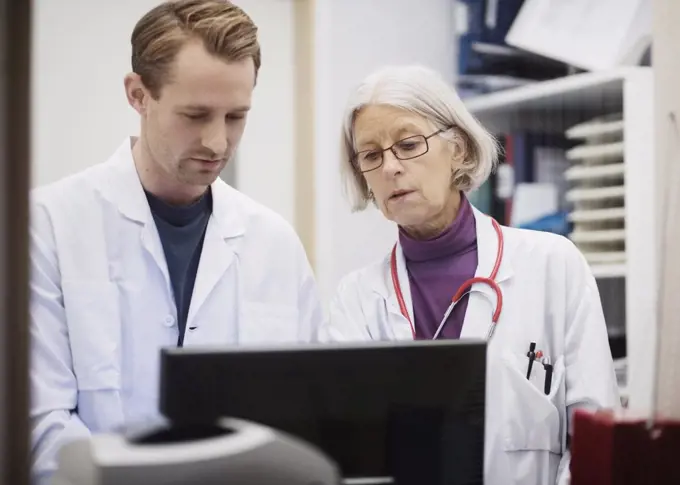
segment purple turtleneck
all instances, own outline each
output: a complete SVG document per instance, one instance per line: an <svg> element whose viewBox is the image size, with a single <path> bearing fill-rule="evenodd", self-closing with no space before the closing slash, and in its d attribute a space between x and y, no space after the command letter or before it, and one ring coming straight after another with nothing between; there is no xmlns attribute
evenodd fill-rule
<svg viewBox="0 0 680 485"><path fill-rule="evenodd" d="M399 238L405 259L409 277L417 339L432 339L454 295L463 282L475 276L478 260L475 217L472 208L466 197L461 192L461 203L455 220L445 231L435 238L427 240L418 240L411 237L400 227ZM455 306L438 338L456 339L460 337L468 301L467 295Z"/></svg>

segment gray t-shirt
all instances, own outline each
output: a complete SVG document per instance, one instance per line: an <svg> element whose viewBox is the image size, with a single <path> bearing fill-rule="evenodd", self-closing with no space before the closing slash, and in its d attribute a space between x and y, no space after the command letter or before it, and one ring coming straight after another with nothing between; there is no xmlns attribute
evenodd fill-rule
<svg viewBox="0 0 680 485"><path fill-rule="evenodd" d="M165 255L174 296L177 312L178 332L178 346L182 347L185 331L187 318L197 271L208 221L212 212L212 197L209 189L202 198L188 206L172 206L159 199L152 194L146 192L147 199L156 224Z"/></svg>

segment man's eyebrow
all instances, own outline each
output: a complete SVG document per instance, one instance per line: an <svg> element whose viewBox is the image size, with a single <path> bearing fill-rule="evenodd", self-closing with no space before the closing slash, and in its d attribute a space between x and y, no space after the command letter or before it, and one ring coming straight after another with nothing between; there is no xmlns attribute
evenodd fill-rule
<svg viewBox="0 0 680 485"><path fill-rule="evenodd" d="M211 111L215 108L210 106L199 104L190 104L188 105L184 105L179 108L183 110L196 111ZM230 111L233 112L246 112L250 110L250 106L240 106Z"/></svg>
<svg viewBox="0 0 680 485"><path fill-rule="evenodd" d="M188 105L184 105L180 106L180 109L184 110L199 111L210 111L212 108L208 106L204 105L196 104L190 104Z"/></svg>

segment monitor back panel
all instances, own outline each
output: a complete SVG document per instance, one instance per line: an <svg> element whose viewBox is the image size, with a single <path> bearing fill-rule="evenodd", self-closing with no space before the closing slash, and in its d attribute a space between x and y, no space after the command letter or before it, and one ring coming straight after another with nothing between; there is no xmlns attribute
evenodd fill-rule
<svg viewBox="0 0 680 485"><path fill-rule="evenodd" d="M345 477L393 477L395 483L425 485L482 483L484 432L486 345L482 342L447 341L380 344L296 347L272 349L174 349L163 352L161 370L161 413L175 422L208 422L219 417L234 417L254 421L290 433L319 447L338 463Z"/></svg>

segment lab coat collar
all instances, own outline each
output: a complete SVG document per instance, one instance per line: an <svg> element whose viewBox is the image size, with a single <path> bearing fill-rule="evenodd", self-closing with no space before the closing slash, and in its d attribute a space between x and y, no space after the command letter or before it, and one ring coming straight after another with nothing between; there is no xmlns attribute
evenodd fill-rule
<svg viewBox="0 0 680 485"><path fill-rule="evenodd" d="M132 154L132 146L137 141L135 137L130 137L121 145L107 162L111 170L103 171L99 186L101 192L105 198L117 206L120 212L126 217L134 221L144 224L152 223L153 220L146 196L138 175ZM240 206L237 192L219 178L211 185L213 204L213 216L215 228L223 239L244 235L245 230L245 223L243 214L238 210Z"/></svg>
<svg viewBox="0 0 680 485"><path fill-rule="evenodd" d="M488 331L493 311L489 302L495 302L496 297L492 288L482 283L477 283L472 286L461 337L484 337ZM475 277L489 277L495 263L498 245L498 238L492 224L491 218L480 211L473 206L476 227L478 254L478 264ZM390 313L401 315L397 294L393 286L390 266L390 252L383 265L384 271L383 284L374 289L387 302L387 308ZM397 262L397 272L403 297L410 316L413 317L413 307L408 274L403 253L397 240L396 258ZM512 277L513 273L509 252L509 248L506 239L503 257L496 279L499 285ZM411 336L411 330L408 321L402 317L402 324L394 329L397 337L404 338Z"/></svg>
<svg viewBox="0 0 680 485"><path fill-rule="evenodd" d="M205 236L187 321L187 327L193 326L198 312L214 288L219 282L229 267L237 260L236 256L243 242L242 236L245 232L244 217L241 204L236 191L219 178L211 185L213 200L213 214L209 221Z"/></svg>
<svg viewBox="0 0 680 485"><path fill-rule="evenodd" d="M211 292L234 261L241 245L246 226L241 195L219 178L211 185L213 205L213 212L208 222L187 321L187 327L192 326L201 307ZM117 207L121 214L128 219L143 225L141 233L141 244L149 252L164 276L168 295L173 293L166 260L158 232L133 160L132 146L136 139L132 138L125 141L107 162L108 169L101 170L98 185L103 197Z"/></svg>
<svg viewBox="0 0 680 485"><path fill-rule="evenodd" d="M489 277L495 264L499 241L498 237L492 223L492 218L484 214L473 206L473 212L475 217L477 238L478 256L478 266L475 277ZM503 256L496 279L497 284L503 282L510 278L513 274L511 260L508 256L509 249L506 238L504 238L504 251ZM489 293L494 293L487 285L482 285L487 288ZM505 228L501 231L505 234Z"/></svg>
<svg viewBox="0 0 680 485"><path fill-rule="evenodd" d="M490 285L483 283L474 283L468 296L468 302L460 338L474 338L487 339L492 325L492 317L497 304L497 298L496 294ZM477 229L478 259L478 267L474 277L489 277L495 264L499 243L499 239L493 226L491 218L473 207ZM501 263L495 280L503 293L506 282L514 275L511 260L510 248L506 237L504 237L504 247ZM501 227L504 236L506 235L506 229Z"/></svg>

